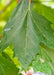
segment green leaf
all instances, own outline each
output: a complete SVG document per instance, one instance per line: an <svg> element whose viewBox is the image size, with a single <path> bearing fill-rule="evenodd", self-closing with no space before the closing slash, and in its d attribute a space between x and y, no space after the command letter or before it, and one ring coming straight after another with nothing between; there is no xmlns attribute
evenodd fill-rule
<svg viewBox="0 0 54 75"><path fill-rule="evenodd" d="M43 44L41 44L40 49L42 58L45 59L45 60L51 67L54 72L54 49L52 49Z"/></svg>
<svg viewBox="0 0 54 75"><path fill-rule="evenodd" d="M34 70L35 74L38 70L39 71L48 75L50 75L51 71L51 66L50 68L49 64L46 63L44 59L42 59L40 55L37 55L35 60L32 62L32 66ZM41 62L41 60L42 60L42 61Z"/></svg>
<svg viewBox="0 0 54 75"><path fill-rule="evenodd" d="M47 18L47 19L53 23L54 23L54 9L51 9L51 8L44 5L39 2L40 3L35 3L33 7L33 8L35 12L40 14L41 15L42 15Z"/></svg>
<svg viewBox="0 0 54 75"><path fill-rule="evenodd" d="M40 55L37 55L36 59L37 60L32 62L32 66L34 69L34 71L40 71L45 73L49 73L49 75L51 75L50 69L53 69L52 70L52 75L54 74L54 49L52 49L48 47L42 43L41 42L40 49L40 53L41 51ZM39 60L42 59L42 62ZM52 68L50 68L50 67L51 67Z"/></svg>
<svg viewBox="0 0 54 75"><path fill-rule="evenodd" d="M54 71L53 70L51 71L52 75L54 75Z"/></svg>
<svg viewBox="0 0 54 75"><path fill-rule="evenodd" d="M18 75L18 70L14 64L12 64L14 63L6 59L2 56L0 54L0 75Z"/></svg>
<svg viewBox="0 0 54 75"><path fill-rule="evenodd" d="M14 49L15 54L15 58L16 56L21 63L24 69L27 69L32 60L35 59L35 55L38 53L40 53L39 49L39 45L41 41L42 42L48 46L52 48L54 48L54 38L53 31L50 26L51 22L50 23L47 19L40 15L36 13L32 10L32 6L30 6L30 4L29 0L21 0L20 2L15 9L7 24L4 29L2 41L1 39L0 49L0 53L1 52L7 47L11 44L15 45L14 46L13 51Z"/></svg>

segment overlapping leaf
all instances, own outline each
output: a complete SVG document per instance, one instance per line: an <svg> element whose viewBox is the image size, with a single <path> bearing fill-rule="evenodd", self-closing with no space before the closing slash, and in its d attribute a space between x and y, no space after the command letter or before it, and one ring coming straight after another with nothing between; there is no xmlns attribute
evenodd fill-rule
<svg viewBox="0 0 54 75"><path fill-rule="evenodd" d="M48 7L40 3L36 3L34 4L34 11L44 16L44 17L46 17L49 21L51 21L53 24L51 26L54 31L54 9L51 9L50 7ZM47 61L47 58L48 58L48 64L51 66L52 69L54 69L54 63L52 63L52 62L54 62L53 58L54 58L54 51L52 49L48 48L45 46L45 48L44 48L44 46L42 45L42 48L41 48L43 54L42 55L43 55L43 57L45 57L46 61ZM50 62L50 59L52 62ZM49 62L51 63L49 64ZM43 50L43 49L45 49ZM44 51L45 50L45 52ZM45 53L45 54L44 53ZM45 56L46 56L46 57ZM51 64L51 65L50 64ZM54 71L54 70L53 71ZM52 75L53 75L53 74Z"/></svg>
<svg viewBox="0 0 54 75"><path fill-rule="evenodd" d="M51 75L50 72L51 74L51 66L50 68L49 64L47 64L43 58L42 59L41 55L37 55L36 58L32 63L32 68L33 66L34 72L35 72L39 71L46 74Z"/></svg>
<svg viewBox="0 0 54 75"><path fill-rule="evenodd" d="M39 2L37 3L35 3L33 7L34 11L40 14L41 15L42 15L47 18L47 19L53 23L54 23L54 9L51 8L44 5Z"/></svg>
<svg viewBox="0 0 54 75"><path fill-rule="evenodd" d="M41 51L40 55L37 55L36 60L37 61L33 61L32 64L33 67L35 72L37 71L35 70L43 72L47 74L48 73L49 75L53 74L51 75L54 75L54 49L52 49L48 47L42 43L41 42L40 49L40 53ZM46 68L45 70L46 66L48 66L47 70ZM52 68L52 72L51 74L51 70ZM41 63L41 61L42 61L42 62ZM39 66L39 67L38 68L38 66ZM51 68L50 69L50 67L51 67ZM49 71L50 72L48 72L48 71Z"/></svg>
<svg viewBox="0 0 54 75"><path fill-rule="evenodd" d="M44 5L39 2L37 3L35 3L33 7L34 11L40 14L41 15L42 15L47 18L47 19L53 23L53 24L51 24L52 29L54 30L54 13L54 9L51 8Z"/></svg>
<svg viewBox="0 0 54 75"><path fill-rule="evenodd" d="M18 58L22 65L24 69L27 69L32 60L34 59L36 54L40 52L39 49L39 43L42 42L48 46L52 48L54 48L54 38L53 31L50 26L51 22L50 23L47 19L40 15L36 13L32 10L32 6L30 6L30 4L29 0L21 0L20 2L15 9L12 15L4 29L2 41L1 39L0 50L1 53L3 50L4 49L9 46L9 45L13 43L14 47L13 49L15 53L15 56Z"/></svg>
<svg viewBox="0 0 54 75"><path fill-rule="evenodd" d="M0 54L0 75L18 75L18 70L14 64L12 64L14 63L6 59L2 56Z"/></svg>
<svg viewBox="0 0 54 75"><path fill-rule="evenodd" d="M50 65L54 73L54 49L52 49L43 44L42 43L40 47L41 53L41 55L44 60Z"/></svg>

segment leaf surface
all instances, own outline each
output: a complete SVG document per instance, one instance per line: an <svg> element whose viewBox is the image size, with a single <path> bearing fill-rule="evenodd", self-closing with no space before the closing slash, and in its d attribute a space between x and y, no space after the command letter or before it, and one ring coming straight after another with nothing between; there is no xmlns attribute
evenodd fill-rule
<svg viewBox="0 0 54 75"><path fill-rule="evenodd" d="M35 60L32 62L32 66L34 70L35 74L38 70L39 71L46 74L50 75L51 71L51 68L48 63L44 62L46 61L40 56L42 55L37 55Z"/></svg>
<svg viewBox="0 0 54 75"><path fill-rule="evenodd" d="M18 75L18 71L16 67L13 63L13 62L10 61L6 59L2 56L0 54L0 75Z"/></svg>
<svg viewBox="0 0 54 75"><path fill-rule="evenodd" d="M40 49L42 58L45 59L45 60L51 67L54 72L54 49L52 49L43 44L41 44Z"/></svg>
<svg viewBox="0 0 54 75"><path fill-rule="evenodd" d="M40 14L41 15L42 15L47 18L47 19L53 23L54 23L54 9L51 8L44 5L39 2L37 3L35 3L33 7L33 8L35 12Z"/></svg>
<svg viewBox="0 0 54 75"><path fill-rule="evenodd" d="M13 43L14 44L14 48L13 49L15 53L15 57L17 57L19 61L20 61L24 69L27 69L32 60L35 59L35 55L38 53L40 53L39 48L39 43L42 42L48 46L52 48L54 48L54 38L53 31L50 26L51 22L50 23L47 19L40 15L36 13L32 10L32 6L30 6L29 0L21 0L13 12L13 13L4 29L3 36L2 41L1 39L0 50L1 52L7 47L11 44Z"/></svg>

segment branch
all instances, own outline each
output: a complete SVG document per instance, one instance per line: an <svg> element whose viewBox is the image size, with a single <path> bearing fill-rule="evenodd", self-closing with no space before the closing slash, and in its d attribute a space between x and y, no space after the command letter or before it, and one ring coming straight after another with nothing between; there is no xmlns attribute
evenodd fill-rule
<svg viewBox="0 0 54 75"><path fill-rule="evenodd" d="M0 37L0 41L2 38L2 34Z"/></svg>

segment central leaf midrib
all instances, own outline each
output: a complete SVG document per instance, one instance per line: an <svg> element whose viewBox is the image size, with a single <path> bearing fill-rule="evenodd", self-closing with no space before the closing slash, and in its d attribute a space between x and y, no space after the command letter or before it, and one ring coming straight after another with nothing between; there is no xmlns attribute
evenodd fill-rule
<svg viewBox="0 0 54 75"><path fill-rule="evenodd" d="M26 32L26 38L25 42L26 40L25 51L25 55L26 57L27 49L27 45L28 41L27 43L28 36L28 32L27 34L28 30L28 15L29 11L28 9L27 16L27 21Z"/></svg>

